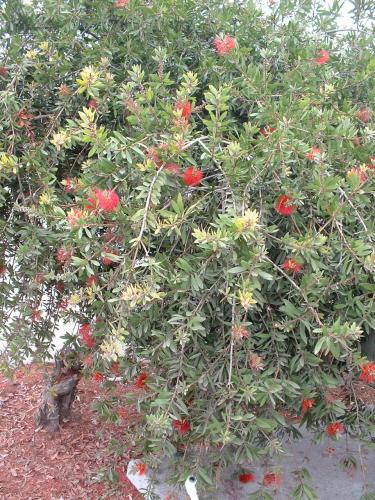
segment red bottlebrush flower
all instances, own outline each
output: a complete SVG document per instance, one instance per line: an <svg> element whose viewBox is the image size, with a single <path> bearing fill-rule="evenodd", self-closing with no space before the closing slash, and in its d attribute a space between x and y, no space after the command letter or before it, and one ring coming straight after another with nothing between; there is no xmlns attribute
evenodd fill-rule
<svg viewBox="0 0 375 500"><path fill-rule="evenodd" d="M310 410L313 406L316 400L307 398L302 400L302 412L304 413Z"/></svg>
<svg viewBox="0 0 375 500"><path fill-rule="evenodd" d="M7 68L3 66L0 66L0 76L3 77L7 76L8 72Z"/></svg>
<svg viewBox="0 0 375 500"><path fill-rule="evenodd" d="M329 60L330 56L329 51L325 50L320 50L317 57L315 59L316 64L321 65L326 64Z"/></svg>
<svg viewBox="0 0 375 500"><path fill-rule="evenodd" d="M129 0L117 0L115 3L115 7L120 8L125 7L129 2Z"/></svg>
<svg viewBox="0 0 375 500"><path fill-rule="evenodd" d="M79 333L81 336L83 341L88 348L91 349L95 346L95 341L93 337L92 338L92 333L91 326L87 323L84 324L79 327Z"/></svg>
<svg viewBox="0 0 375 500"><path fill-rule="evenodd" d="M82 337L83 341L87 347L89 349L93 349L95 345L95 340L88 334L83 334Z"/></svg>
<svg viewBox="0 0 375 500"><path fill-rule="evenodd" d="M31 126L31 122L30 121L35 117L30 113L28 113L25 109L21 109L16 115L17 125L22 128L24 127L27 128Z"/></svg>
<svg viewBox="0 0 375 500"><path fill-rule="evenodd" d="M245 338L249 338L250 334L246 327L241 325L236 325L232 327L231 331L231 335L235 342L240 342Z"/></svg>
<svg viewBox="0 0 375 500"><path fill-rule="evenodd" d="M0 264L0 276L6 275L5 274L7 270L5 265Z"/></svg>
<svg viewBox="0 0 375 500"><path fill-rule="evenodd" d="M178 101L175 105L174 110L176 111L180 111L181 113L181 115L184 119L189 120L190 117L192 112L192 106L191 102L188 101L184 102Z"/></svg>
<svg viewBox="0 0 375 500"><path fill-rule="evenodd" d="M307 153L306 152L306 157L309 161L313 161L316 155L320 155L321 154L321 150L315 146L312 146L311 151Z"/></svg>
<svg viewBox="0 0 375 500"><path fill-rule="evenodd" d="M291 204L292 199L289 196L285 195L280 195L276 202L275 209L280 215L285 216L290 216L297 209L296 205Z"/></svg>
<svg viewBox="0 0 375 500"><path fill-rule="evenodd" d="M180 434L184 434L188 432L189 432L191 427L189 422L185 419L181 420L175 420L173 423L173 424L175 428Z"/></svg>
<svg viewBox="0 0 375 500"><path fill-rule="evenodd" d="M364 123L368 123L371 119L371 110L368 109L364 107L361 107L357 113L357 118Z"/></svg>
<svg viewBox="0 0 375 500"><path fill-rule="evenodd" d="M148 374L143 372L138 376L138 377L134 385L138 388L141 389L145 389L147 388L146 383L145 383L148 377Z"/></svg>
<svg viewBox="0 0 375 500"><path fill-rule="evenodd" d="M86 283L85 281L87 287L91 287L97 284L98 282L98 277L94 275L90 276L86 279Z"/></svg>
<svg viewBox="0 0 375 500"><path fill-rule="evenodd" d="M289 258L283 263L281 267L288 272L297 273L301 270L302 266L302 265L296 262L293 258Z"/></svg>
<svg viewBox="0 0 375 500"><path fill-rule="evenodd" d="M69 87L67 85L63 84L61 84L59 88L59 94L61 97L65 97L69 95L70 95L71 91Z"/></svg>
<svg viewBox="0 0 375 500"><path fill-rule="evenodd" d="M252 371L256 372L260 371L264 369L264 365L263 358L254 352L249 352L248 357L248 362L250 367Z"/></svg>
<svg viewBox="0 0 375 500"><path fill-rule="evenodd" d="M360 182L360 183L364 183L368 180L368 176L366 174L364 170L363 170L359 167L352 167L347 173L347 177L350 178L354 176L357 176Z"/></svg>
<svg viewBox="0 0 375 500"><path fill-rule="evenodd" d="M67 216L67 220L70 225L72 228L76 226L80 221L83 215L83 214L82 210L78 209L79 208L73 207L69 212Z"/></svg>
<svg viewBox="0 0 375 500"><path fill-rule="evenodd" d="M157 150L155 146L151 146L148 150L147 155L147 157L153 161L158 168L159 168L163 165L163 161L159 158Z"/></svg>
<svg viewBox="0 0 375 500"><path fill-rule="evenodd" d="M336 422L327 425L326 430L327 434L331 437L336 437L338 433L339 434L343 433L345 430L345 429L344 425L340 422Z"/></svg>
<svg viewBox="0 0 375 500"><path fill-rule="evenodd" d="M95 372L92 377L95 382L101 382L105 379L104 378L103 374L99 372Z"/></svg>
<svg viewBox="0 0 375 500"><path fill-rule="evenodd" d="M109 265L107 266L114 264L114 262L110 257L106 256L102 256L101 259L102 264L105 265ZM118 255L118 251L114 248L111 248L107 246L105 247L104 247L102 251L103 253L107 253L115 255Z"/></svg>
<svg viewBox="0 0 375 500"><path fill-rule="evenodd" d="M55 285L56 290L60 293L62 294L63 293L65 289L65 285L63 281L59 280L61 281L58 281Z"/></svg>
<svg viewBox="0 0 375 500"><path fill-rule="evenodd" d="M143 462L139 462L135 465L136 473L139 475L145 475L145 474L147 470L147 466Z"/></svg>
<svg viewBox="0 0 375 500"><path fill-rule="evenodd" d="M99 208L104 212L114 212L119 204L120 200L118 196L115 191L111 190L101 190L97 189L95 192L95 196L98 202Z"/></svg>
<svg viewBox="0 0 375 500"><path fill-rule="evenodd" d="M82 335L86 334L90 335L92 332L91 327L89 323L83 323L79 328L79 334Z"/></svg>
<svg viewBox="0 0 375 500"><path fill-rule="evenodd" d="M62 183L64 186L64 190L67 192L74 192L75 190L74 184L72 178L67 178L63 180Z"/></svg>
<svg viewBox="0 0 375 500"><path fill-rule="evenodd" d="M267 473L264 475L263 482L264 486L268 487L272 487L276 488L280 487L282 482L282 478L281 474L277 473Z"/></svg>
<svg viewBox="0 0 375 500"><path fill-rule="evenodd" d="M66 310L69 304L69 303L68 299L62 299L59 304L59 309L64 310Z"/></svg>
<svg viewBox="0 0 375 500"><path fill-rule="evenodd" d="M362 370L360 375L359 378L360 381L363 381L369 384L374 382L375 380L375 362L369 362L362 367Z"/></svg>
<svg viewBox="0 0 375 500"><path fill-rule="evenodd" d="M87 104L87 107L91 109L96 109L98 108L98 104L96 100L94 99L90 99Z"/></svg>
<svg viewBox="0 0 375 500"><path fill-rule="evenodd" d="M42 316L41 311L37 309L35 310L33 310L31 316L33 322L37 322L41 320Z"/></svg>
<svg viewBox="0 0 375 500"><path fill-rule="evenodd" d="M255 478L253 474L251 473L243 473L239 475L239 481L244 484L251 482L253 482Z"/></svg>
<svg viewBox="0 0 375 500"><path fill-rule="evenodd" d="M172 174L176 176L180 174L180 169L179 165L178 165L174 163L167 163L165 166L165 170Z"/></svg>
<svg viewBox="0 0 375 500"><path fill-rule="evenodd" d="M375 155L370 158L370 162L367 166L367 168L372 169L370 170L375 170Z"/></svg>
<svg viewBox="0 0 375 500"><path fill-rule="evenodd" d="M111 367L111 373L117 376L121 376L120 369L119 363L115 362L112 362Z"/></svg>
<svg viewBox="0 0 375 500"><path fill-rule="evenodd" d="M68 263L71 259L73 254L72 250L67 248L62 247L57 251L56 256L56 260L59 264L63 264Z"/></svg>
<svg viewBox="0 0 375 500"><path fill-rule="evenodd" d="M271 126L265 126L267 127L262 127L259 131L265 138L269 138L267 137L272 133L276 131L276 128Z"/></svg>
<svg viewBox="0 0 375 500"><path fill-rule="evenodd" d="M229 35L224 35L226 36L222 39L218 36L216 36L213 42L216 52L220 55L225 55L231 52L235 48L236 44L236 42L234 38L233 38Z"/></svg>
<svg viewBox="0 0 375 500"><path fill-rule="evenodd" d="M183 174L183 180L184 184L191 187L196 186L200 184L203 178L203 172L200 170L193 167L188 167Z"/></svg>

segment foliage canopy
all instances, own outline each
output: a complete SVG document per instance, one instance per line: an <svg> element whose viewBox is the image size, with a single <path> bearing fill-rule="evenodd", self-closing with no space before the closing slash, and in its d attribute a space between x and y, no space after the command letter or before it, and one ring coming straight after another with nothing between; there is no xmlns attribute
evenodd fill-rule
<svg viewBox="0 0 375 500"><path fill-rule="evenodd" d="M283 0L274 4L266 15L250 1L235 2L183 0L117 1L117 5L105 0L34 1L31 5L9 0L2 5L2 65L0 69L0 181L1 333L7 342L1 365L6 369L30 355L46 360L59 321L75 321L75 327L65 335L65 342L85 355L85 372L109 374L116 362L125 380L135 380L143 390L136 395L142 418L134 428L140 449L155 459L183 447L199 476L210 481L196 448L208 446L215 463L242 462L281 450L281 435L296 431L284 417L297 411L316 430L340 421L348 432L361 433L372 418L368 409L327 400L325 392L370 366L360 351L360 339L374 335L375 262L373 200L375 172L373 115L375 58L372 2L353 1L355 28L344 33L335 26L338 2L329 11L309 1ZM115 398L99 406L103 417L117 419ZM177 463L184 475L184 461Z"/></svg>

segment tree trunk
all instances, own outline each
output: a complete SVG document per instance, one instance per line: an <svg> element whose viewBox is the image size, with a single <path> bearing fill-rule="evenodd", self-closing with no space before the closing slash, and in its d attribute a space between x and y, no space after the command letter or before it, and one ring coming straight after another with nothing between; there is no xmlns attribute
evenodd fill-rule
<svg viewBox="0 0 375 500"><path fill-rule="evenodd" d="M80 373L82 366L76 355L73 351L62 350L55 357L55 366L51 374L48 379L43 395L42 402L35 416L36 424L54 432L58 431L61 420L69 417L72 404L75 398L78 383L81 377Z"/></svg>

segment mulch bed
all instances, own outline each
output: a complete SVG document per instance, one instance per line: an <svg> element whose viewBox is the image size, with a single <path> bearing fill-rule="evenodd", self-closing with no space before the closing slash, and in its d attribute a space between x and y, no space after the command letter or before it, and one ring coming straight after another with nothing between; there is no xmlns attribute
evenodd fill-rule
<svg viewBox="0 0 375 500"><path fill-rule="evenodd" d="M44 384L42 366L32 365L17 371L13 381L9 381L0 375L0 499L60 500L81 499L89 500L116 499L138 500L142 498L126 477L126 471L132 450L127 450L125 455L118 457L108 450L109 439L116 438L123 442L123 436L127 422L125 416L120 425L99 421L98 416L91 406L94 400L105 393L100 384L82 379L78 387L78 399L74 404L70 421L62 424L60 432L52 433L36 428L33 418L39 404ZM114 468L119 474L119 483L95 479L99 470ZM122 391L125 386L119 384Z"/></svg>

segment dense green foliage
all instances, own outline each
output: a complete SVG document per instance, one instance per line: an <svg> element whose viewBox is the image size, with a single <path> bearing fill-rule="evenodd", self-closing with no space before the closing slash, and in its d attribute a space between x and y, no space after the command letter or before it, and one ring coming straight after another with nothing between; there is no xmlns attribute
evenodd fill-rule
<svg viewBox="0 0 375 500"><path fill-rule="evenodd" d="M149 3L132 0L122 8L103 0L35 1L31 6L10 0L3 4L0 157L0 253L3 265L0 286L2 333L8 344L1 361L4 369L32 354L44 360L60 320L75 321L77 326L65 335L66 343L92 356L86 358L86 372L110 373L113 362L118 362L124 378L146 388L137 394L142 418L131 431L139 436L138 446L148 455L173 454L183 441L188 453L197 444L210 446L213 462L244 461L281 449L281 435L292 430L284 415L301 411L302 400L314 400L302 417L317 430L339 420L349 432L360 432L372 417L367 409L325 399L326 389L336 387L348 374L356 378L367 361L360 352L360 339L374 335L375 252L373 208L375 183L373 106L375 93L374 31L369 28L373 2L355 2L356 29L342 33L335 25L335 10L312 9L312 2L285 0L275 4L265 16L249 0L223 6L221 1L157 0ZM94 208L95 189L114 189L121 202L113 211ZM236 39L236 47L222 55L213 45L215 37L227 34ZM177 172L177 165L182 173L192 166L203 172L203 180L194 186ZM102 416L115 419L116 400L101 405ZM209 479L197 453L191 456L201 477ZM280 208L281 195L289 196L290 204ZM329 51L329 61L320 61L322 50ZM191 113L180 109L189 102L193 105ZM86 281L96 275L96 283Z"/></svg>

